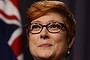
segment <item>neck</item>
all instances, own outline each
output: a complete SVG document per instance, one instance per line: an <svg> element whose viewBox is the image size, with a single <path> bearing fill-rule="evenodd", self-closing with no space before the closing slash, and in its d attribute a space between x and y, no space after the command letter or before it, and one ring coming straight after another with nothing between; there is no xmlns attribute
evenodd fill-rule
<svg viewBox="0 0 90 60"><path fill-rule="evenodd" d="M49 59L33 59L36 60L66 60L66 58L51 58Z"/></svg>

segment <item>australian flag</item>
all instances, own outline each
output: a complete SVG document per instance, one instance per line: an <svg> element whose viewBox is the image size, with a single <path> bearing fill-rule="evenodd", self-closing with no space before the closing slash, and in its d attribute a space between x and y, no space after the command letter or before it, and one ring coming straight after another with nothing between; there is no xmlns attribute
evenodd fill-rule
<svg viewBox="0 0 90 60"><path fill-rule="evenodd" d="M18 0L0 0L0 60L23 60L22 45L22 40L21 42L22 38L21 40L22 31L21 20L19 12L19 7Z"/></svg>

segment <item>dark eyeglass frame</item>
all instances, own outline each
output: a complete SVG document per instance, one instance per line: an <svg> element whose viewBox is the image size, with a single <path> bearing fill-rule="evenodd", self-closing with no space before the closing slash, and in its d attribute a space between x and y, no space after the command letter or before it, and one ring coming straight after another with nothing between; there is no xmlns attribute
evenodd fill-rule
<svg viewBox="0 0 90 60"><path fill-rule="evenodd" d="M67 31L67 27L62 23L58 22L52 22L46 25L43 25L39 23L37 23L41 26L41 30L39 32L35 33L30 32L33 30L30 30L31 25L34 24L36 23L31 23L28 27L29 32L33 34L38 34L42 31L44 27L46 28L48 32L53 33L59 33L61 30L66 31ZM62 27L63 28L58 31L56 32L51 32L48 28L48 26L52 23L57 23L61 25Z"/></svg>

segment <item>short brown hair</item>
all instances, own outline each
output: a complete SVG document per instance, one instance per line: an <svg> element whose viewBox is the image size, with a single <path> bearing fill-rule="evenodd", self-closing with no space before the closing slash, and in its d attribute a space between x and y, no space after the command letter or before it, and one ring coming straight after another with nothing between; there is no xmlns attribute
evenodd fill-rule
<svg viewBox="0 0 90 60"><path fill-rule="evenodd" d="M61 16L65 17L65 23L68 30L68 34L70 35L68 35L71 40L75 35L75 30L76 22L74 17L73 16L73 15L66 5L62 2L58 1L40 1L35 3L28 9L27 14L27 24L30 24L32 20L33 21L35 19L36 19L44 15L45 15L46 12L52 10L56 11L57 12L61 14L59 15L63 15Z"/></svg>

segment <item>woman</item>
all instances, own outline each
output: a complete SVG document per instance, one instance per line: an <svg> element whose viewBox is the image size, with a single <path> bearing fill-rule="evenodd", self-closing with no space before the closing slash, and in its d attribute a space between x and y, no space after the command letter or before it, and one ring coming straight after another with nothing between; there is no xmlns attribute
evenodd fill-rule
<svg viewBox="0 0 90 60"><path fill-rule="evenodd" d="M35 3L28 9L27 14L27 27L26 31L29 45L29 49L31 53L32 57L33 55L34 60L65 60L67 56L67 54L71 53L70 52L69 49L70 49L73 43L75 34L75 27L76 23L74 18L72 14L65 4L63 2L57 1L40 1Z"/></svg>

